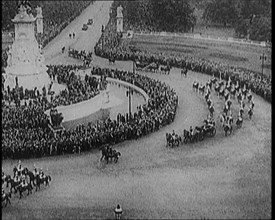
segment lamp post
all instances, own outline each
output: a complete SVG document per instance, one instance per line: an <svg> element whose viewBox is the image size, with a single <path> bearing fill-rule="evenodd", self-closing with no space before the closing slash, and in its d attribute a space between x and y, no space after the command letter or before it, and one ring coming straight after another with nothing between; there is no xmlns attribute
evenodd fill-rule
<svg viewBox="0 0 275 220"><path fill-rule="evenodd" d="M129 99L129 117L131 114L131 104L133 92L133 89L130 87L128 87L128 91L126 91L126 95Z"/></svg>
<svg viewBox="0 0 275 220"><path fill-rule="evenodd" d="M263 76L264 62L267 58L264 53L260 56L260 60L262 60L262 74Z"/></svg>
<svg viewBox="0 0 275 220"><path fill-rule="evenodd" d="M101 46L102 44L102 49L103 51L104 39L104 26L102 24L102 30L101 28L102 36L102 43Z"/></svg>
<svg viewBox="0 0 275 220"><path fill-rule="evenodd" d="M135 60L133 58L133 72L135 75Z"/></svg>

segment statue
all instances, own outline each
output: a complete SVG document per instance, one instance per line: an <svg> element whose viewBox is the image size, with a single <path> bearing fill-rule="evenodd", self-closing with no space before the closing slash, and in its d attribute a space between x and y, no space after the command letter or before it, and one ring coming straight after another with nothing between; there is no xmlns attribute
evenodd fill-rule
<svg viewBox="0 0 275 220"><path fill-rule="evenodd" d="M22 14L27 13L28 15L31 11L31 6L30 1L26 0L18 0L17 4L18 10L19 8L19 13Z"/></svg>
<svg viewBox="0 0 275 220"><path fill-rule="evenodd" d="M118 7L117 8L117 17L123 17L122 10L123 12L123 9L121 5Z"/></svg>
<svg viewBox="0 0 275 220"><path fill-rule="evenodd" d="M11 46L9 45L7 52L7 66L10 67L12 63L12 59Z"/></svg>
<svg viewBox="0 0 275 220"><path fill-rule="evenodd" d="M42 8L38 6L36 9L37 15L37 17L42 17Z"/></svg>

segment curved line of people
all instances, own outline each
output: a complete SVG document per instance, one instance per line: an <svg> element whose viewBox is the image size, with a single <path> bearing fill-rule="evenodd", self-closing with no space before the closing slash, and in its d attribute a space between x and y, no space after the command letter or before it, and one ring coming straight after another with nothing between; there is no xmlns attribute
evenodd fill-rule
<svg viewBox="0 0 275 220"><path fill-rule="evenodd" d="M96 55L107 59L111 55L115 56L117 60L130 60L142 63L158 63L162 65L166 65L168 64L171 66L183 69L184 68L198 72L204 73L210 75L214 75L223 79L228 80L229 76L233 80L238 80L241 87L246 83L247 89L251 89L251 91L259 95L271 103L272 97L272 92L271 77L240 67L229 66L225 64L204 59L205 58L199 58L182 55L172 55L167 52L162 52L160 53L151 51L143 50L131 50L126 42L113 40L117 38L114 27L115 23L110 21L107 25L103 34L100 39L97 43L94 48ZM109 45L101 48L102 41L104 41L104 45ZM117 43L111 43L115 41Z"/></svg>
<svg viewBox="0 0 275 220"><path fill-rule="evenodd" d="M158 80L152 79L146 76L141 75L126 71L122 71L104 68L94 68L91 70L91 74L106 76L132 83L145 91L150 97L148 103L138 107L138 111L133 114L118 114L117 120L108 119L104 121L99 121L94 124L90 123L86 126L82 125L77 126L75 129L62 131L54 135L48 127L46 123L41 126L40 118L34 117L34 123L31 118L23 120L22 127L18 127L17 118L13 115L9 115L9 111L5 111L2 117L6 118L6 122L2 123L3 133L2 154L2 158L12 158L16 159L20 158L39 157L49 155L53 155L78 152L87 151L93 148L97 148L107 143L117 143L126 140L135 139L159 129L167 124L171 123L174 119L178 103L178 98L174 90L164 83ZM44 104L36 98L32 105L32 115L36 116L36 110L42 112ZM54 66L51 68L59 69L61 66ZM28 113L30 107L26 107L25 111ZM15 120L15 122L10 122L9 120ZM29 126L24 127L25 124L29 124ZM59 77L58 72L56 77Z"/></svg>

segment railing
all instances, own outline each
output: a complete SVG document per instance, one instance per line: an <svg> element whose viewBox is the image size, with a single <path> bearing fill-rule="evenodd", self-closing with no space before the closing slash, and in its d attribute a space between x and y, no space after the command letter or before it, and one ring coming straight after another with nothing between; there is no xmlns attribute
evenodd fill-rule
<svg viewBox="0 0 275 220"><path fill-rule="evenodd" d="M265 47L272 47L272 46L271 42L259 41L254 41L240 38L226 37L221 37L206 35L199 34L183 33L162 32L134 32L134 36L140 36L144 35L153 36L167 36L180 37L196 39L209 40L225 42L234 43L238 43L250 45Z"/></svg>

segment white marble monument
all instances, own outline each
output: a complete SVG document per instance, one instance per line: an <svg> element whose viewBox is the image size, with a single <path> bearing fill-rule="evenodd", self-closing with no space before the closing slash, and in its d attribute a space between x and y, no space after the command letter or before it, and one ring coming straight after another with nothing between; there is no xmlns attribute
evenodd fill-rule
<svg viewBox="0 0 275 220"><path fill-rule="evenodd" d="M35 37L35 34L34 30L36 22L36 18L34 18L32 14L28 14L26 6L25 7L22 3L19 8L19 12L12 21L15 26L15 37L14 41L12 45L9 49L8 54L7 66L5 70L6 74L5 87L9 86L10 88L14 88L16 85L16 81L18 82L18 86L23 86L24 89L32 89L36 87L40 90L45 86L47 89L50 82L50 79L47 73L47 68L44 62L44 57Z"/></svg>
<svg viewBox="0 0 275 220"><path fill-rule="evenodd" d="M117 33L123 32L123 15L122 13L123 9L121 5L118 7L117 8Z"/></svg>

